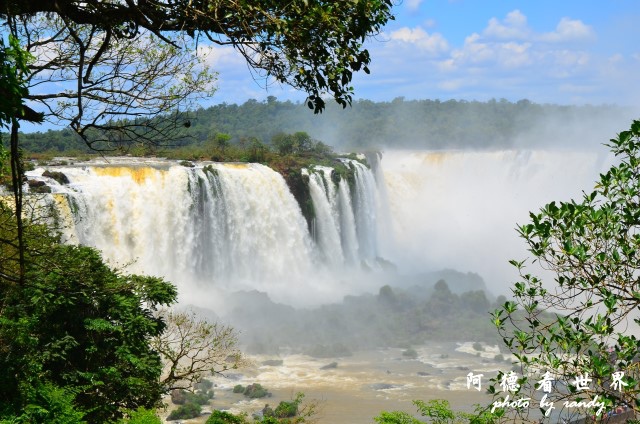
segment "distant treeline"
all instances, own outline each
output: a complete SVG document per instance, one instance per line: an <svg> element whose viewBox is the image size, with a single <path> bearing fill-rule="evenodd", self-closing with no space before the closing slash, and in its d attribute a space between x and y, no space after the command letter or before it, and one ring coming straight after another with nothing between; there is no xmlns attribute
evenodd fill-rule
<svg viewBox="0 0 640 424"><path fill-rule="evenodd" d="M606 141L612 133L611 128L623 120L627 122L634 115L631 110L616 106L565 106L533 103L527 100L521 100L514 103L503 99L484 102L456 100L405 100L399 97L390 102L356 101L351 108L344 109L330 103L322 115L313 115L304 104L278 100L272 96L263 102L250 100L240 105L225 103L182 114L183 136L166 146L165 140L156 140L167 148L204 145L222 134L230 136L230 145L242 144L255 139L268 145L276 134L306 132L315 139L344 150L367 150L393 147L422 149L501 148L528 146L552 146L558 144L566 145L568 141L579 144L592 143L588 138L595 137L600 142ZM69 128L58 131L37 132L22 135L21 144L28 153L46 152L60 154L88 150Z"/></svg>

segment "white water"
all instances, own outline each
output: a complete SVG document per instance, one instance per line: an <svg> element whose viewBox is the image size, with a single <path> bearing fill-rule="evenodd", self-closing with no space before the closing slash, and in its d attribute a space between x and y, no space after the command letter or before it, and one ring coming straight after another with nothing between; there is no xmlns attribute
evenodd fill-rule
<svg viewBox="0 0 640 424"><path fill-rule="evenodd" d="M375 210L368 209L376 204L375 181L370 170L359 163L353 194L345 180L335 184L331 178L331 168L318 167L310 176L310 189L316 212L314 241L299 207L281 175L267 167L257 164L212 164L190 168L164 161L123 163L118 158L114 164L62 167L55 169L68 176L70 183L67 187L41 176L43 168L30 173L31 178L46 180L53 189L57 208L68 227L65 232L70 241L97 247L111 263L132 272L163 276L177 285L184 301L211 308L217 306L213 299L217 290L260 290L268 293L273 300L300 305L312 305L339 300L345 295L362 291L363 280L345 285L343 279L356 280L361 276L360 263L373 264L377 250L375 234ZM358 199L352 206L351 198Z"/></svg>
<svg viewBox="0 0 640 424"><path fill-rule="evenodd" d="M315 224L313 236L317 239L321 252L323 252L327 263L334 266L343 264L345 257L343 250L341 236L341 225L338 206L338 198L336 195L336 188L331 179L332 168L318 166L311 172L305 171L304 173L309 176L309 189L315 212Z"/></svg>
<svg viewBox="0 0 640 424"><path fill-rule="evenodd" d="M406 273L452 268L465 272L478 272L496 294L509 294L508 289L517 276L507 260L526 258L527 254L524 243L517 235L516 225L528 223L530 211L537 211L548 202L580 199L582 191L591 192L600 173L608 168L610 158L603 147L602 152L555 150L518 151L464 151L430 152L394 151L384 153L381 162L397 248L385 253L385 257L393 261Z"/></svg>
<svg viewBox="0 0 640 424"><path fill-rule="evenodd" d="M207 173L202 166L187 168L166 161L61 167L72 183L66 187L46 179L56 192L56 206L69 228L70 240L97 247L113 263L134 272L160 275L177 284L185 301L212 308L216 290L258 290L267 292L273 300L298 305L311 305L339 301L344 295L376 291L384 282L374 280L376 275L361 270L375 267L378 256L392 261L403 275L450 268L479 273L496 294L506 294L515 274L507 260L525 258L527 253L515 230L516 224L528 222L528 214L552 200L569 200L592 188L599 172L608 166L606 151L518 151L386 152L373 171L356 161L349 162L357 169L355 182L332 182L331 168L319 167L306 171L315 212L311 234L296 202L279 173L258 164L211 164L213 171ZM31 173L31 178L41 178L42 168Z"/></svg>

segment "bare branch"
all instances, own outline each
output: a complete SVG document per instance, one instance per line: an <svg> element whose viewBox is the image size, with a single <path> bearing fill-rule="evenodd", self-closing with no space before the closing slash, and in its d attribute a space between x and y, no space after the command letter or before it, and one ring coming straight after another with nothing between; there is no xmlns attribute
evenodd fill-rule
<svg viewBox="0 0 640 424"><path fill-rule="evenodd" d="M228 370L246 366L248 362L242 355L237 345L237 337L233 328L214 323L210 323L205 320L200 320L193 314L163 310L158 314L165 322L167 327L163 333L151 341L152 346L161 356L164 363L164 369L161 382L167 391L175 389L190 389L204 377L214 374L222 374Z"/></svg>

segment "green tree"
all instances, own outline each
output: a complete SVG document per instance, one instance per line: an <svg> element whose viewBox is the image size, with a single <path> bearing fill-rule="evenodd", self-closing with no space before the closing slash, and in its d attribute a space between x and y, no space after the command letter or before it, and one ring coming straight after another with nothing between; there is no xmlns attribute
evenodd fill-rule
<svg viewBox="0 0 640 424"><path fill-rule="evenodd" d="M176 409L171 412L167 418L169 420L189 419L194 418L200 416L201 412L201 406L197 404L193 403L187 403L180 406Z"/></svg>
<svg viewBox="0 0 640 424"><path fill-rule="evenodd" d="M294 146L294 150L296 153L307 152L312 149L315 143L309 135L308 133L299 131L293 134Z"/></svg>
<svg viewBox="0 0 640 424"><path fill-rule="evenodd" d="M224 133L217 133L214 138L214 142L217 147L221 150L223 155L224 155L225 150L229 145L229 143L231 139L231 135Z"/></svg>
<svg viewBox="0 0 640 424"><path fill-rule="evenodd" d="M426 304L426 309L435 316L440 317L454 315L459 305L458 304L459 298L456 294L452 293L448 285L445 280L440 279L435 285L431 296Z"/></svg>
<svg viewBox="0 0 640 424"><path fill-rule="evenodd" d="M293 154L295 146L295 141L293 137L289 134L281 132L274 135L271 139L271 144L274 148L280 155Z"/></svg>
<svg viewBox="0 0 640 424"><path fill-rule="evenodd" d="M25 2L21 0L1 0L0 5L0 16L8 21L17 21L46 14L55 15L70 24L87 26L96 30L96 38L101 38L105 50L122 40L131 39L141 33L154 34L160 41L171 42L167 34L171 32L187 33L192 36L201 35L216 44L233 46L244 56L250 67L283 83L289 84L308 93L309 106L317 112L323 111L325 103L321 95L329 92L339 104L345 106L351 102L353 89L351 85L353 73L362 70L369 74L370 55L362 46L367 37L378 33L392 17L392 0L340 2L327 2L300 0L285 2L270 0L259 2L219 2L183 0L159 0L151 4L146 1L108 2L100 0L90 0L81 3L71 0L47 0L35 2Z"/></svg>
<svg viewBox="0 0 640 424"><path fill-rule="evenodd" d="M161 418L159 418L154 410L150 410L143 408L139 408L134 411L127 413L127 417L118 421L118 424L162 424Z"/></svg>
<svg viewBox="0 0 640 424"><path fill-rule="evenodd" d="M122 416L124 409L151 408L157 405L165 389L159 380L162 367L160 355L149 345L149 339L163 332L165 323L152 315L157 306L171 304L176 298L176 288L158 278L121 275L104 264L98 252L90 248L52 244L52 246L39 246L43 254L28 257L25 286L6 285L2 295L2 313L0 317L0 396L3 400L2 414L18 416L36 405L44 411L49 410L50 401L43 399L43 391L54 387L72 397L74 410L80 412L86 422L107 422ZM32 422L50 422L43 418Z"/></svg>
<svg viewBox="0 0 640 424"><path fill-rule="evenodd" d="M422 422L408 413L400 411L382 411L378 416L374 417L374 421L379 424L421 424Z"/></svg>
<svg viewBox="0 0 640 424"><path fill-rule="evenodd" d="M28 93L27 83L25 77L31 57L25 50L20 47L18 40L15 36L9 34L7 46L4 39L0 39L0 76L0 129L10 129L10 136L9 167L4 160L8 159L3 147L0 150L0 177L6 181L4 174L6 170L10 170L11 187L14 199L13 215L15 219L16 226L15 238L5 239L0 240L2 244L9 244L9 250L16 249L18 260L18 272L12 275L3 274L1 278L24 284L25 270L25 263L24 259L25 251L24 231L22 219L22 183L24 172L20 152L18 148L18 140L19 120L38 122L42 120L42 116L34 113L31 109L23 104ZM0 135L0 145L3 144Z"/></svg>
<svg viewBox="0 0 640 424"><path fill-rule="evenodd" d="M265 158L265 153L267 150L267 146L263 143L256 137L250 137L249 142L250 155L248 159L253 162L262 162Z"/></svg>
<svg viewBox="0 0 640 424"><path fill-rule="evenodd" d="M640 362L638 357L640 342L634 334L640 322L637 315L640 304L640 121L634 121L628 131L624 131L608 143L618 162L601 176L593 191L585 193L579 201L550 202L537 213L531 213L531 223L518 226L518 234L525 240L533 257L533 261L511 261L521 277L512 290L514 298L493 313L493 319L507 346L521 364L520 389L523 396L535 395L536 383L546 371L552 379L568 384L565 391L560 384L548 397L549 401L598 398L607 404L604 410L620 405L640 407ZM553 283L545 282L526 268L538 264L553 274ZM576 376L588 376L588 388L577 393ZM612 378L616 372L623 373L622 387L615 384ZM524 418L528 412L515 410Z"/></svg>
<svg viewBox="0 0 640 424"><path fill-rule="evenodd" d="M207 419L206 424L247 424L251 423L260 424L300 424L308 422L315 422L312 417L317 414L317 403L313 401L303 405L304 393L297 393L296 397L290 401L281 401L274 412L267 404L263 410L263 414L262 418L249 421L245 415L236 415L223 411L213 411L212 415Z"/></svg>
<svg viewBox="0 0 640 424"><path fill-rule="evenodd" d="M271 143L272 145L280 155L297 154L305 153L313 150L317 143L305 132L297 132L293 134L289 134L282 132L280 132L271 137ZM321 145L319 149L323 149Z"/></svg>

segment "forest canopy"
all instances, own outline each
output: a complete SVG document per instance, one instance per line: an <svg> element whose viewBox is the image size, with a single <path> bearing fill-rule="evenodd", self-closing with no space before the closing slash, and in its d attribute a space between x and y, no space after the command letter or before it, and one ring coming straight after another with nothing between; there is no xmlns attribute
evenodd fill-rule
<svg viewBox="0 0 640 424"><path fill-rule="evenodd" d="M618 121L633 113L625 108L612 106L566 106L534 103L527 100L510 102L503 99L484 102L457 100L412 100L396 99L391 102L356 101L351 108L345 109L329 104L322 115L310 115L303 104L280 100L270 95L264 102L249 100L240 105L224 103L193 111L188 129L184 127L174 143L157 140L165 148L154 153L162 154L173 147L204 145L208 142L215 142L220 134L229 135L229 145L250 144L256 140L267 146L280 133L307 132L312 138L345 150L367 150L385 148L426 149L453 149L464 148L483 149L567 145L578 147L598 143L613 131L608 129ZM57 155L64 154L82 147L71 130L65 130L23 134L21 138L24 149L31 153L49 152Z"/></svg>

